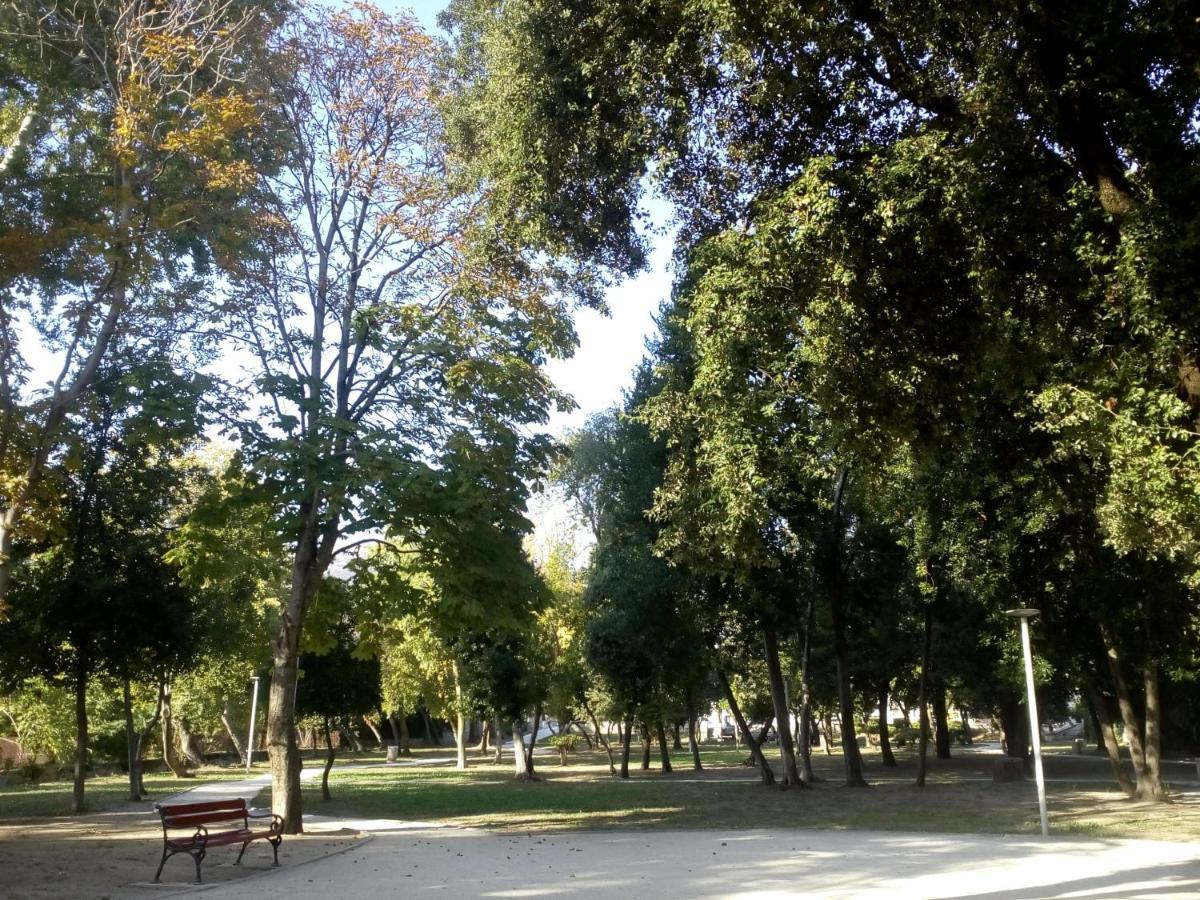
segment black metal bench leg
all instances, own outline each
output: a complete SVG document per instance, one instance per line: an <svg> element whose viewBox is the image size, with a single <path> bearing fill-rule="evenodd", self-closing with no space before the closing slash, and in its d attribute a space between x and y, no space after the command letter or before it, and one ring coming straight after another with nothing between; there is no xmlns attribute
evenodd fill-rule
<svg viewBox="0 0 1200 900"><path fill-rule="evenodd" d="M247 848L251 842L247 841L248 842L244 842L242 846L238 856L234 864L235 866L240 865L244 854Z"/></svg>
<svg viewBox="0 0 1200 900"><path fill-rule="evenodd" d="M202 884L201 865L206 853L203 849L193 855L196 871L196 884Z"/></svg>
<svg viewBox="0 0 1200 900"><path fill-rule="evenodd" d="M278 837L269 841L273 847L274 860L273 867L279 867L278 851L282 838Z"/></svg>
<svg viewBox="0 0 1200 900"><path fill-rule="evenodd" d="M166 861L170 855L166 849L164 849L161 861L153 880L154 883L159 883L160 877Z"/></svg>

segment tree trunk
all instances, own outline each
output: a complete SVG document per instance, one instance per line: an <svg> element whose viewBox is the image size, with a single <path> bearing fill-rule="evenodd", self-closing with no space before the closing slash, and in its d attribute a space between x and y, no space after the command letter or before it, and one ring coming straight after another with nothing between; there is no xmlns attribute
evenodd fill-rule
<svg viewBox="0 0 1200 900"><path fill-rule="evenodd" d="M426 708L422 706L420 711L424 730L424 740L427 747L434 747L435 743L432 731L432 725L430 717Z"/></svg>
<svg viewBox="0 0 1200 900"><path fill-rule="evenodd" d="M321 781L322 797L326 802L332 798L328 786L328 779L335 760L335 751L332 740L329 718L325 717L323 720L324 734L327 752L326 759Z"/></svg>
<svg viewBox="0 0 1200 900"><path fill-rule="evenodd" d="M967 711L963 706L959 705L958 708L963 729L963 736L964 744L969 746L973 744L969 717Z"/></svg>
<svg viewBox="0 0 1200 900"><path fill-rule="evenodd" d="M667 743L667 738L664 726L661 720L656 722L657 735L660 749L661 765L661 772L670 774L673 770L670 759Z"/></svg>
<svg viewBox="0 0 1200 900"><path fill-rule="evenodd" d="M682 751L682 746L680 734L680 723L675 721L672 725L672 749L678 751Z"/></svg>
<svg viewBox="0 0 1200 900"><path fill-rule="evenodd" d="M162 715L161 726L161 732L163 747L163 759L165 764L176 778L187 778L191 776L179 754L175 737L172 703L172 688L169 681L165 681L160 684L160 695Z"/></svg>
<svg viewBox="0 0 1200 900"><path fill-rule="evenodd" d="M365 748L362 742L350 724L336 726L337 730L351 750L356 755L365 752Z"/></svg>
<svg viewBox="0 0 1200 900"><path fill-rule="evenodd" d="M643 720L639 726L639 735L642 754L641 769L646 770L650 769L651 747L651 743L648 723Z"/></svg>
<svg viewBox="0 0 1200 900"><path fill-rule="evenodd" d="M1128 796L1132 797L1136 791L1124 768L1121 760L1119 745L1116 738L1111 708L1108 702L1094 685L1088 684L1088 705L1097 722L1100 739L1121 790Z"/></svg>
<svg viewBox="0 0 1200 900"><path fill-rule="evenodd" d="M929 737L929 723L927 695L929 682L929 670L931 655L932 627L932 612L930 604L926 603L924 613L924 621L921 672L918 693L919 721L919 735L918 768L916 782L917 787L924 787L926 782L928 741Z"/></svg>
<svg viewBox="0 0 1200 900"><path fill-rule="evenodd" d="M834 637L839 706L839 720L845 772L845 786L864 787L868 784L863 775L863 766L855 732L853 698L850 680L849 654L842 600L836 597L831 600Z"/></svg>
<svg viewBox="0 0 1200 900"><path fill-rule="evenodd" d="M160 721L163 703L163 696L161 690L157 696L155 709L153 714L146 726L137 737L134 755L137 773L136 788L140 799L144 797L146 793L144 786L142 761L143 751L149 740L153 730ZM131 779L131 797L134 789L134 783Z"/></svg>
<svg viewBox="0 0 1200 900"><path fill-rule="evenodd" d="M895 767L897 763L890 744L889 717L889 682L885 680L879 686L879 722L878 729L882 764L887 767Z"/></svg>
<svg viewBox="0 0 1200 900"><path fill-rule="evenodd" d="M1028 717L1024 709L1024 703L1018 698L1009 698L1002 703L1000 710L1001 726L1004 733L1005 752L1007 756L1022 759L1028 765L1030 758L1028 727Z"/></svg>
<svg viewBox="0 0 1200 900"><path fill-rule="evenodd" d="M400 734L399 739L399 754L403 756L412 756L411 742L407 719L407 715L401 710L398 717L399 730Z"/></svg>
<svg viewBox="0 0 1200 900"><path fill-rule="evenodd" d="M122 678L122 696L125 736L126 740L127 763L129 790L129 800L139 802L142 798L142 784L140 776L140 758L138 737L134 721L130 680L125 674Z"/></svg>
<svg viewBox="0 0 1200 900"><path fill-rule="evenodd" d="M72 814L78 814L83 811L85 803L85 786L88 752L88 719L86 703L87 681L86 665L81 664L77 668L75 680L75 701L74 706L76 730L73 789L71 810Z"/></svg>
<svg viewBox="0 0 1200 900"><path fill-rule="evenodd" d="M694 772L703 770L697 738L697 718L690 688L689 687L687 700L688 712L688 736L689 748L692 756Z"/></svg>
<svg viewBox="0 0 1200 900"><path fill-rule="evenodd" d="M389 715L386 717L392 736L392 738L399 751L400 743L400 735L396 719L394 715Z"/></svg>
<svg viewBox="0 0 1200 900"><path fill-rule="evenodd" d="M763 753L753 739L747 724L740 710L728 679L723 670L718 668L716 672L721 687L736 723L738 729L751 749L752 758L756 761L760 769L761 783L765 785L775 785L775 777Z"/></svg>
<svg viewBox="0 0 1200 900"><path fill-rule="evenodd" d="M466 722L463 707L463 698L459 673L459 668L457 662L453 660L451 667L453 677L455 696L455 719L456 769L461 771L467 769L466 746Z"/></svg>
<svg viewBox="0 0 1200 900"><path fill-rule="evenodd" d="M625 779L629 779L629 763L631 747L632 715L627 720L621 734L621 744L622 750L619 777Z"/></svg>
<svg viewBox="0 0 1200 900"><path fill-rule="evenodd" d="M475 749L478 754L486 756L489 750L489 738L491 731L491 723L485 720L482 725L480 739L478 744Z"/></svg>
<svg viewBox="0 0 1200 900"><path fill-rule="evenodd" d="M771 689L771 694L783 771L783 786L802 786L796 761L789 725L789 713L784 682L780 664L777 634L774 627L766 627L764 631L764 648Z"/></svg>
<svg viewBox="0 0 1200 900"><path fill-rule="evenodd" d="M364 715L362 718L363 723L369 728L377 742L377 749L385 747L385 741L379 729L370 717Z"/></svg>
<svg viewBox="0 0 1200 900"><path fill-rule="evenodd" d="M242 767L247 766L247 756L245 747L233 726L229 717L229 702L227 698L223 704L220 719L237 754Z"/></svg>
<svg viewBox="0 0 1200 900"><path fill-rule="evenodd" d="M601 731L598 721L586 698L583 701L584 708L588 715L595 730L597 740L603 745L608 757L610 769L610 775L616 774L616 769L612 750L609 742Z"/></svg>
<svg viewBox="0 0 1200 900"><path fill-rule="evenodd" d="M544 711L543 703L539 702L536 708L527 753L527 772L531 779L535 773L534 751ZM521 747L524 748L523 742Z"/></svg>
<svg viewBox="0 0 1200 900"><path fill-rule="evenodd" d="M935 747L936 755L939 760L947 760L951 758L951 746L945 683L940 677L935 677L933 687L933 705L935 721Z"/></svg>
<svg viewBox="0 0 1200 900"><path fill-rule="evenodd" d="M503 756L503 733L499 716L493 718L495 735L493 763L497 765L502 764Z"/></svg>
<svg viewBox="0 0 1200 900"><path fill-rule="evenodd" d="M805 782L810 784L816 781L811 758L812 734L810 669L811 647L810 637L815 605L815 594L810 590L803 625L801 664L801 702L798 720L799 748L802 767L802 776Z"/></svg>
<svg viewBox="0 0 1200 900"><path fill-rule="evenodd" d="M1166 799L1160 776L1158 759L1159 721L1157 671L1156 667L1148 667L1142 671L1146 690L1146 739L1154 739L1155 747L1148 753L1143 738L1141 725L1138 721L1118 651L1107 629L1102 629L1108 661L1133 765L1136 783L1135 794L1139 799L1154 800ZM1151 754L1155 758L1152 766L1147 759Z"/></svg>
<svg viewBox="0 0 1200 900"><path fill-rule="evenodd" d="M297 684L298 656L288 628L283 625L281 635L276 644L269 692L266 737L272 782L272 812L283 819L284 834L299 834L303 831L300 779L302 761L296 739L294 708Z"/></svg>
<svg viewBox="0 0 1200 900"><path fill-rule="evenodd" d="M532 779L527 767L527 758L524 752L524 744L519 721L514 720L511 727L513 738L513 752L515 768L514 775L515 780L528 781Z"/></svg>
<svg viewBox="0 0 1200 900"><path fill-rule="evenodd" d="M1161 704L1159 692L1159 673L1157 665L1146 665L1143 669L1143 675L1145 706L1145 735L1144 748L1146 773L1138 793L1139 799L1159 801L1166 800L1166 792L1161 779Z"/></svg>

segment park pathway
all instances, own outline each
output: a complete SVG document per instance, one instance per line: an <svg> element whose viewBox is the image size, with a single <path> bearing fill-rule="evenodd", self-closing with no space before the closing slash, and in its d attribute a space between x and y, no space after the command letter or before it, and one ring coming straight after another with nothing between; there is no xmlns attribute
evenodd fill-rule
<svg viewBox="0 0 1200 900"><path fill-rule="evenodd" d="M503 834L448 827L440 831L386 832L344 854L265 876L257 883L232 883L203 892L208 900L270 895L302 900L352 895L457 898L572 897L632 900L671 897L771 900L775 898L972 898L976 900L1038 900L1050 897L1192 900L1200 895L1200 845L1192 843L853 831L818 831L774 829Z"/></svg>

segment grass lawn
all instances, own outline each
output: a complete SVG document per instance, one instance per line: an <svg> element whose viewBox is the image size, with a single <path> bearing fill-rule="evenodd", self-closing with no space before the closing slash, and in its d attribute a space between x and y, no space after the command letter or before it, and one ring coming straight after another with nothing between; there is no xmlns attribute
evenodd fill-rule
<svg viewBox="0 0 1200 900"><path fill-rule="evenodd" d="M244 774L242 769L206 768L199 770L194 778L179 779L169 774L146 774L143 780L149 799L139 804L128 800L128 779L124 774L89 778L85 785L86 812L106 812L147 809L151 802L165 798L205 782L235 780ZM72 796L72 782L58 780L0 787L0 821L69 815Z"/></svg>
<svg viewBox="0 0 1200 900"><path fill-rule="evenodd" d="M871 751L865 753L869 789L842 788L840 756L813 755L821 782L803 791L761 787L754 770L741 765L746 752L711 745L703 750L704 773L692 772L688 753L676 754L674 774L637 770L641 755L634 753L632 777L626 781L609 777L603 754L577 753L565 768L552 757L538 758L539 783L513 782L510 756L502 767L473 758L466 773L443 765L336 771L331 777L332 801L322 801L317 783L305 784L304 806L307 813L368 818L387 818L519 831L632 827L705 828L767 826L989 833L1037 833L1038 827L1036 796L1032 782L1001 784L991 782L991 756L962 753L949 761L931 760L929 784L922 790L912 785L915 763L910 755L901 755L899 768L885 770ZM1103 779L1109 775L1103 760L1059 754L1047 760L1051 828L1059 833L1200 840L1200 807L1193 792L1174 804L1131 803Z"/></svg>

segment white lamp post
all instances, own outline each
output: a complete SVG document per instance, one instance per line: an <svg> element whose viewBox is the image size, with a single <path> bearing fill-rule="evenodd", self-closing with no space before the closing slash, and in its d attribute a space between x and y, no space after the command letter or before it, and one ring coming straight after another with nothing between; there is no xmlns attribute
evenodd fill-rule
<svg viewBox="0 0 1200 900"><path fill-rule="evenodd" d="M1005 614L1019 619L1020 623L1028 700L1028 705L1039 807L1041 830L1042 836L1048 836L1048 817L1040 739L1040 728L1036 703L1034 677L1029 629L1029 620L1039 614L1039 610L1027 608L1009 609Z"/></svg>
<svg viewBox="0 0 1200 900"><path fill-rule="evenodd" d="M253 682L252 705L249 724L249 731L246 755L246 771L248 775L252 764L254 733L256 717L258 697L258 692L260 677L256 675L251 677L251 681Z"/></svg>

